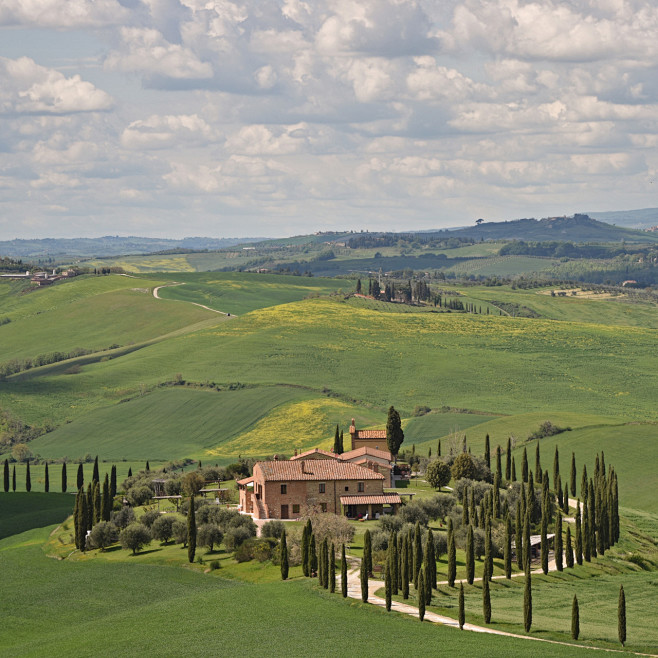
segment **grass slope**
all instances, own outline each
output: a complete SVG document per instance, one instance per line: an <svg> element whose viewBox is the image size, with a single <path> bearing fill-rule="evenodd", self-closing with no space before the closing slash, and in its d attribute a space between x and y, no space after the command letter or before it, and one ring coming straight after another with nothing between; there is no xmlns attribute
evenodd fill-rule
<svg viewBox="0 0 658 658"><path fill-rule="evenodd" d="M21 533L34 528L40 528L61 522L71 513L74 500L72 495L60 493L43 493L33 492L27 493L13 492L0 494L0 539Z"/></svg>
<svg viewBox="0 0 658 658"><path fill-rule="evenodd" d="M159 291L160 297L199 303L215 309L240 315L253 310L300 300L311 295L326 295L338 290L352 291L355 285L353 281L261 274L228 272L224 273L213 272L204 274L194 274L158 275L158 277L184 283L184 285L164 288Z"/></svg>
<svg viewBox="0 0 658 658"><path fill-rule="evenodd" d="M41 548L48 532L40 529L0 541L0 569L3 575L3 595L0 604L4 632L0 635L0 653L13 656L44 655L108 656L152 654L157 647L171 655L204 656L216 653L220 642L222 653L282 656L305 656L310 645L317 656L361 655L374 656L398 654L407 651L411 634L415 650L430 653L438 647L474 656L486 651L509 656L526 656L529 648L525 641L466 633L404 617L314 590L309 582L295 581L253 585L222 579L217 571L211 577L185 569L141 564L135 559L120 563L55 561L46 557ZM544 656L579 655L579 649L546 644ZM333 629L353 629L347 632L330 631L327 620Z"/></svg>

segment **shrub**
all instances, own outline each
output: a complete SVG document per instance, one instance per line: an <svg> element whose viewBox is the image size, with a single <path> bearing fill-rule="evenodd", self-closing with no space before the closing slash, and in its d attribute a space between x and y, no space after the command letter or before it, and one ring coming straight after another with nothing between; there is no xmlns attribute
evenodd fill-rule
<svg viewBox="0 0 658 658"><path fill-rule="evenodd" d="M400 515L405 524L406 523L415 524L416 522L420 522L421 526L427 526L429 519L428 515L420 504L416 502L412 502L402 507L400 511Z"/></svg>
<svg viewBox="0 0 658 658"><path fill-rule="evenodd" d="M131 506L138 507L143 505L150 501L153 495L153 490L148 486L142 485L138 485L130 488L126 493L126 497Z"/></svg>
<svg viewBox="0 0 658 658"><path fill-rule="evenodd" d="M190 471L182 478L182 488L184 492L188 497L197 494L203 487L205 483L204 477L197 471Z"/></svg>
<svg viewBox="0 0 658 658"><path fill-rule="evenodd" d="M447 554L447 534L442 532L436 532L433 536L435 551L436 558L439 559L443 555Z"/></svg>
<svg viewBox="0 0 658 658"><path fill-rule="evenodd" d="M210 572L211 571L217 570L220 568L220 564L218 560L214 560L209 563Z"/></svg>
<svg viewBox="0 0 658 658"><path fill-rule="evenodd" d="M212 552L215 545L218 546L221 544L223 537L223 533L218 525L211 523L207 523L199 526L197 532L197 541L198 545L204 546L208 547L210 552Z"/></svg>
<svg viewBox="0 0 658 658"><path fill-rule="evenodd" d="M161 515L159 511L155 510L147 510L138 520L147 527L151 528L153 524Z"/></svg>
<svg viewBox="0 0 658 658"><path fill-rule="evenodd" d="M161 515L155 520L151 526L151 532L154 538L163 542L166 544L174 535L174 524L178 521L185 523L182 518L173 514L164 514L166 515Z"/></svg>
<svg viewBox="0 0 658 658"><path fill-rule="evenodd" d="M274 538L259 539L249 538L240 545L235 552L235 558L237 562L245 562L256 558L260 563L272 558L277 543Z"/></svg>
<svg viewBox="0 0 658 658"><path fill-rule="evenodd" d="M423 405L416 405L413 412L413 416L418 417L425 415L431 412L431 408L429 406Z"/></svg>
<svg viewBox="0 0 658 658"><path fill-rule="evenodd" d="M151 533L147 527L140 523L132 523L122 530L119 536L119 541L122 547L126 549L132 550L133 555L135 554L145 546L151 542Z"/></svg>
<svg viewBox="0 0 658 658"><path fill-rule="evenodd" d="M373 552L377 552L386 551L388 547L388 543L390 534L380 529L376 529L371 532L371 547Z"/></svg>
<svg viewBox="0 0 658 658"><path fill-rule="evenodd" d="M438 489L445 486L450 482L451 476L451 469L442 459L437 459L429 463L426 470L425 477L427 481L433 488Z"/></svg>
<svg viewBox="0 0 658 658"><path fill-rule="evenodd" d="M95 525L91 531L88 541L89 546L92 548L98 548L104 551L107 546L109 546L117 541L119 534L117 526L110 522L101 521Z"/></svg>
<svg viewBox="0 0 658 658"><path fill-rule="evenodd" d="M454 460L451 470L452 476L456 481L465 478L472 479L470 480L476 479L477 470L475 464L471 455L462 451Z"/></svg>
<svg viewBox="0 0 658 658"><path fill-rule="evenodd" d="M135 515L133 509L129 507L124 507L117 511L112 513L111 518L111 522L115 524L118 528L122 529L126 527L135 521Z"/></svg>
<svg viewBox="0 0 658 658"><path fill-rule="evenodd" d="M238 527L229 528L224 537L224 542L227 550L234 551L242 545L242 544L253 536L246 527Z"/></svg>
<svg viewBox="0 0 658 658"><path fill-rule="evenodd" d="M311 515L311 521L318 546L326 537L330 544L332 541L335 545L350 544L354 536L354 528L345 517L327 513Z"/></svg>
<svg viewBox="0 0 658 658"><path fill-rule="evenodd" d="M174 519L172 526L172 535L176 543L181 543L186 547L187 541L187 524L185 520L181 518Z"/></svg>
<svg viewBox="0 0 658 658"><path fill-rule="evenodd" d="M261 529L261 537L272 537L280 539L285 529L285 524L281 521L275 520L266 522Z"/></svg>
<svg viewBox="0 0 658 658"><path fill-rule="evenodd" d="M431 520L443 519L451 513L455 505L455 499L453 495L449 494L436 494L435 496L419 500L418 503L423 509Z"/></svg>
<svg viewBox="0 0 658 658"><path fill-rule="evenodd" d="M404 524L404 521L400 515L385 514L380 519L380 525L383 531L390 534L390 532L399 532Z"/></svg>

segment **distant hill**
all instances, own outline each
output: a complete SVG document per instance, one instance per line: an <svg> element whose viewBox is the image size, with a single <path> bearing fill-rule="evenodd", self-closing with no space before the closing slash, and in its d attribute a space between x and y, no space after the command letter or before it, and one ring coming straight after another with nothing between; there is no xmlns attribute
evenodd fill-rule
<svg viewBox="0 0 658 658"><path fill-rule="evenodd" d="M591 212L586 213L591 217L609 223L621 226L639 229L652 227L658 225L658 208L646 208L644 209L617 211Z"/></svg>
<svg viewBox="0 0 658 658"><path fill-rule="evenodd" d="M658 242L658 233L653 233L615 226L596 220L584 214L576 214L571 217L562 217L538 219L523 219L501 222L485 222L471 227L456 229L449 232L451 237L492 240L557 241L580 242L628 242L651 243Z"/></svg>
<svg viewBox="0 0 658 658"><path fill-rule="evenodd" d="M98 257L134 254L148 254L176 250L216 250L240 244L261 241L265 238L221 238L189 237L178 240L129 236L106 236L97 238L74 238L16 239L9 241L0 241L0 256L16 258L34 259L67 256L94 256Z"/></svg>

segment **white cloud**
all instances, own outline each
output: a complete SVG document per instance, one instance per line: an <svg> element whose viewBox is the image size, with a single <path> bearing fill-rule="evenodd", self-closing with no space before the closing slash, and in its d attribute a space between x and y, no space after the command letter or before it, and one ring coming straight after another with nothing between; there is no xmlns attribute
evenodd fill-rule
<svg viewBox="0 0 658 658"><path fill-rule="evenodd" d="M206 144L218 139L218 134L206 121L196 115L153 115L144 120L138 120L131 123L123 132L121 139L121 144L124 148L137 150L170 148L177 145L188 146Z"/></svg>
<svg viewBox="0 0 658 658"><path fill-rule="evenodd" d="M68 28L100 27L120 24L129 18L129 10L116 0L67 0L63 2L59 0L3 0L0 4L0 25L23 25L31 27Z"/></svg>
<svg viewBox="0 0 658 658"><path fill-rule="evenodd" d="M0 91L0 113L51 114L62 114L101 111L109 110L113 105L113 100L107 93L97 88L92 84L82 80L78 74L68 78L58 71L41 66L27 56L14 60L0 57L0 77L3 81Z"/></svg>

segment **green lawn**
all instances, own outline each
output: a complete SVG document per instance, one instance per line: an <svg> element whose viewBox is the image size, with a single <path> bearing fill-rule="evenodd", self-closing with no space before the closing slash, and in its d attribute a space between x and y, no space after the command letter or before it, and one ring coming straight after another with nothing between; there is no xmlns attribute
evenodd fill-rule
<svg viewBox="0 0 658 658"><path fill-rule="evenodd" d="M0 539L21 533L34 528L39 528L63 521L71 513L74 502L74 495L59 493L51 493L47 494L35 492L27 493L0 493Z"/></svg>

